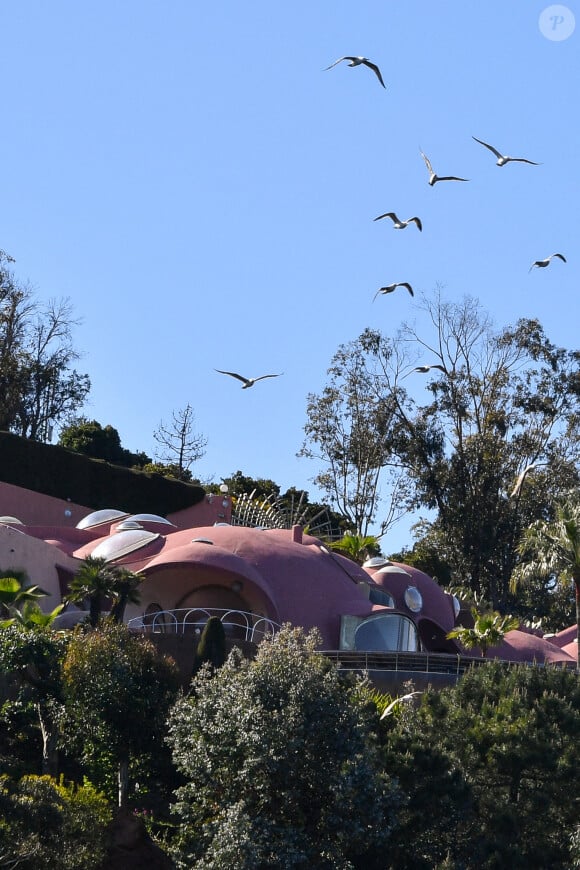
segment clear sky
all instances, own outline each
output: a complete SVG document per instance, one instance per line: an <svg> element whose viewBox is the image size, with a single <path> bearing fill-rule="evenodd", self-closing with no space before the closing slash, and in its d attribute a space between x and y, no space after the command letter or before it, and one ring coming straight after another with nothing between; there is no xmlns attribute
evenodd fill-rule
<svg viewBox="0 0 580 870"><path fill-rule="evenodd" d="M41 299L69 296L81 322L73 336L83 355L78 368L91 376L92 388L85 415L118 428L124 448L154 454L153 430L189 402L196 411L196 428L208 438L207 455L192 471L203 479L219 480L237 470L317 493L311 482L317 465L295 455L301 447L307 394L323 389L330 359L340 343L355 339L367 325L392 336L402 322L418 315L405 290L371 301L380 285L410 280L418 299L442 284L447 300L478 297L500 327L525 316L539 317L551 341L568 348L579 347L578 291L580 172L580 3L556 7L529 1L409 0L296 0L292 3L176 0L100 0L3 0L0 7L2 105L0 247L16 258L15 276L34 285ZM363 55L380 65L386 90L367 67L323 69L343 55ZM496 167L494 156L470 137L542 164ZM399 231L373 217L392 209L402 217L421 216L424 228ZM465 176L470 182L430 185L419 147L428 154L437 173ZM247 390L216 367L252 376L284 372ZM569 261L528 273L531 261L561 251ZM385 542L387 551L412 542L405 522Z"/></svg>

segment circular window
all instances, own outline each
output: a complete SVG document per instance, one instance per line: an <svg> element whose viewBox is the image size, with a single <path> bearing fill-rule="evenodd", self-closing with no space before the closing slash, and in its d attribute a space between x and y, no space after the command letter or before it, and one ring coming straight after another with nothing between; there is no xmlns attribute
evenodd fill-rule
<svg viewBox="0 0 580 870"><path fill-rule="evenodd" d="M422 596L419 590L414 586L410 586L405 590L404 597L406 606L414 613L421 611L423 605Z"/></svg>

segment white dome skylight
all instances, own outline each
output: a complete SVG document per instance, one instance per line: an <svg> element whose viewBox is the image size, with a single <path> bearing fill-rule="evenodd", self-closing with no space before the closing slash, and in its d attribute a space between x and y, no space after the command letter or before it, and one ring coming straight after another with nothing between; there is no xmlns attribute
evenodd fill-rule
<svg viewBox="0 0 580 870"><path fill-rule="evenodd" d="M114 520L123 518L128 516L127 512L114 509L103 509L90 513L78 522L76 527L79 529L88 529L103 524L113 522Z"/></svg>
<svg viewBox="0 0 580 870"><path fill-rule="evenodd" d="M134 551L144 547L161 536L157 533L151 532L144 529L139 530L127 530L118 532L98 544L91 552L91 556L95 558L103 558L107 561L111 561L122 557Z"/></svg>

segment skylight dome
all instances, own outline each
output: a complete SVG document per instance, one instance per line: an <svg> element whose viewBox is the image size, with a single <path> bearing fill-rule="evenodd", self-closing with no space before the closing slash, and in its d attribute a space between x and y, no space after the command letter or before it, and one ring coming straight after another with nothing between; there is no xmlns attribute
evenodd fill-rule
<svg viewBox="0 0 580 870"><path fill-rule="evenodd" d="M122 557L136 550L141 549L161 536L157 533L151 532L144 529L124 530L116 533L112 536L100 542L91 552L91 556L95 558L103 558L108 562Z"/></svg>
<svg viewBox="0 0 580 870"><path fill-rule="evenodd" d="M102 524L109 523L128 516L127 512L114 509L103 509L90 513L78 522L76 527L79 529L88 529Z"/></svg>

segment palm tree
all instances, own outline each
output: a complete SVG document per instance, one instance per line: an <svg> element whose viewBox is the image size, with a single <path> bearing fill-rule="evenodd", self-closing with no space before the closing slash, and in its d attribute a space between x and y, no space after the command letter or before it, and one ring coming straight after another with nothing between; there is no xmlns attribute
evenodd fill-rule
<svg viewBox="0 0 580 870"><path fill-rule="evenodd" d="M28 601L35 601L48 595L49 594L36 585L24 585L26 578L24 572L14 571L4 572L0 575L0 615L12 617L14 609Z"/></svg>
<svg viewBox="0 0 580 870"><path fill-rule="evenodd" d="M35 628L49 628L64 608L64 604L59 604L49 613L43 612L36 601L26 600L21 609L14 607L10 607L10 618L6 619L0 621L0 628L16 624L28 629Z"/></svg>
<svg viewBox="0 0 580 870"><path fill-rule="evenodd" d="M362 564L369 556L378 554L379 549L378 538L372 535L368 536L352 533L345 533L342 538L329 544L330 549L350 559L358 564Z"/></svg>
<svg viewBox="0 0 580 870"><path fill-rule="evenodd" d="M115 583L114 570L104 558L88 556L84 561L76 574L71 581L68 594L65 599L65 603L81 604L88 599L89 605L89 619L91 627L96 627L99 621L101 610L105 599L113 598L115 593Z"/></svg>
<svg viewBox="0 0 580 870"><path fill-rule="evenodd" d="M467 649L480 648L481 656L485 658L490 647L496 646L501 642L508 631L518 628L520 622L517 618L495 612L481 614L473 607L471 611L475 624L472 628L460 626L452 630L445 636L449 639L457 639Z"/></svg>
<svg viewBox="0 0 580 870"><path fill-rule="evenodd" d="M557 577L561 581L572 581L575 589L576 622L577 630L577 663L580 646L580 506L568 498L556 507L556 517L551 521L538 520L525 530L517 548L523 562L515 569L510 582L511 590L515 592L520 583L539 578Z"/></svg>
<svg viewBox="0 0 580 870"><path fill-rule="evenodd" d="M111 590L112 604L110 616L117 624L122 622L127 604L138 604L140 600L138 588L145 579L144 575L138 572L134 572L122 567L112 568L113 582Z"/></svg>

